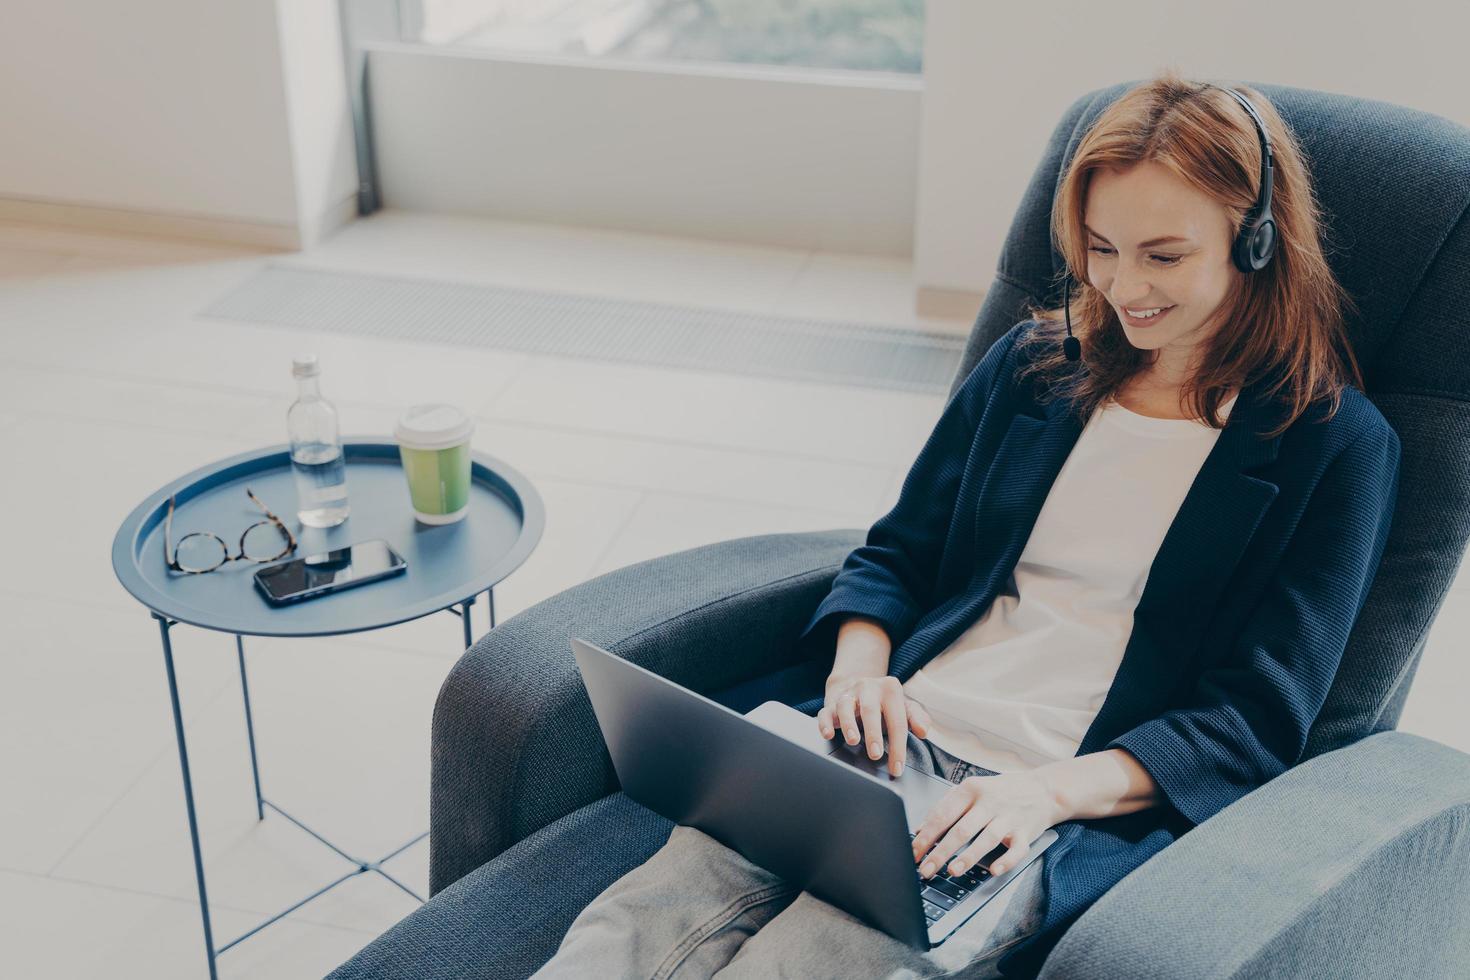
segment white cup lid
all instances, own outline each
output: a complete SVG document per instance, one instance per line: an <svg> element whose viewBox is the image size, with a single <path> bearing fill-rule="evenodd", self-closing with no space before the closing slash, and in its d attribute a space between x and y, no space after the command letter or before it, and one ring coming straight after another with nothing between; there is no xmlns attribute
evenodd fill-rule
<svg viewBox="0 0 1470 980"><path fill-rule="evenodd" d="M398 443L409 448L422 449L441 449L468 441L474 430L474 420L454 406L447 404L432 403L411 406L402 413L395 426L394 435Z"/></svg>

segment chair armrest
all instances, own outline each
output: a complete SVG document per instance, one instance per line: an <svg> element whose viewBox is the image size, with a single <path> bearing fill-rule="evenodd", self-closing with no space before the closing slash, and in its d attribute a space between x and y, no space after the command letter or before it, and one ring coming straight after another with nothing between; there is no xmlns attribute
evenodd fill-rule
<svg viewBox="0 0 1470 980"><path fill-rule="evenodd" d="M1040 975L1042 980L1102 976L1153 978L1458 977L1470 960L1470 755L1420 736L1385 730L1294 767L1187 832L1114 886L1073 924L1054 948Z"/></svg>
<svg viewBox="0 0 1470 980"><path fill-rule="evenodd" d="M434 710L431 741L430 891L435 894L537 829L618 789L614 770L570 647L572 635L584 639L700 693L711 693L777 671L798 659L835 651L797 650L797 638L850 552L863 542L863 530L836 530L748 537L696 548L618 569L555 595L497 626L463 655L442 685Z"/></svg>

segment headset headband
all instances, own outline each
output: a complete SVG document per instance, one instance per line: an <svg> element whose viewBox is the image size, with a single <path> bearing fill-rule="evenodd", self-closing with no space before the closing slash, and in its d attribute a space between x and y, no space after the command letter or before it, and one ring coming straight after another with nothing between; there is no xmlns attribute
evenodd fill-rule
<svg viewBox="0 0 1470 980"><path fill-rule="evenodd" d="M1208 87L1217 88L1227 93L1239 103L1251 117L1258 135L1261 152L1261 167L1260 188L1256 202L1245 217L1232 248L1232 257L1238 269L1247 273L1258 271L1267 265L1275 251L1277 240L1277 230L1271 210L1274 170L1274 155L1266 128L1257 110L1248 98L1233 89L1206 83Z"/></svg>

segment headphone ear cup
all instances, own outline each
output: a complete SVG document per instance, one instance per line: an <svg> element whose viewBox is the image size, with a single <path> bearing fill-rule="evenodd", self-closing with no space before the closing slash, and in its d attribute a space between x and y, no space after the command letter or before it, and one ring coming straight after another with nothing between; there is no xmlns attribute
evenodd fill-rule
<svg viewBox="0 0 1470 980"><path fill-rule="evenodd" d="M1276 224L1269 214L1245 226L1237 238L1232 251L1233 258L1237 268L1246 273L1258 271L1267 265L1274 254L1277 242Z"/></svg>
<svg viewBox="0 0 1470 980"><path fill-rule="evenodd" d="M1274 254L1277 242L1277 231L1274 221L1268 214L1258 224L1254 232L1251 242L1251 257L1253 266L1257 269L1264 268Z"/></svg>

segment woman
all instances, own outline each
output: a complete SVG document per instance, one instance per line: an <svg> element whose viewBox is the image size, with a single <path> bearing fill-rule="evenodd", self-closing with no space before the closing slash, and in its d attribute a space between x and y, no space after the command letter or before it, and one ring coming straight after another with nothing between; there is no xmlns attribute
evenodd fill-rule
<svg viewBox="0 0 1470 980"><path fill-rule="evenodd" d="M913 846L920 877L963 872L982 860L998 878L1025 863L1029 843L1052 825L1064 835L940 946L922 954L767 872L695 829L677 826L665 847L584 908L539 977L977 977L1031 974L1068 925L1111 885L1185 831L1296 762L1379 561L1397 488L1398 439L1369 402L1342 332L1344 294L1326 266L1307 166L1290 132L1262 95L1245 90L1269 138L1272 180L1266 184L1266 147L1249 110L1228 91L1166 74L1125 94L1101 115L1077 148L1056 197L1052 230L1069 268L1086 270L1078 293L1057 310L1036 309L992 347L952 398L909 474L897 503L850 556L802 636L827 640L836 625L836 657L815 720L820 732L889 756L890 773L912 764L957 784L926 818ZM1277 236L1241 252L1237 238L1269 211ZM1075 326L1081 359L1066 353Z"/></svg>

